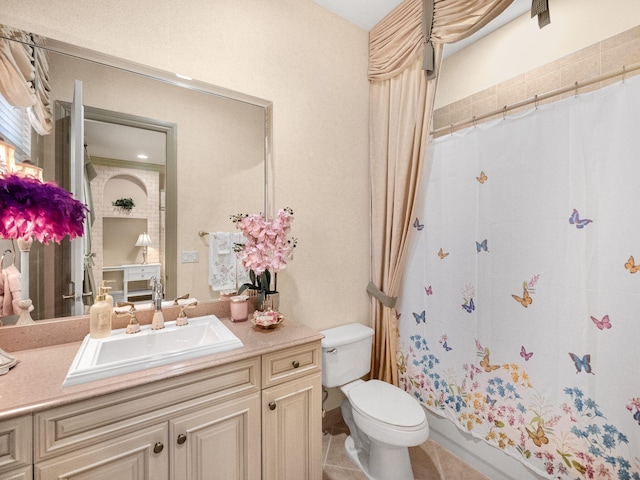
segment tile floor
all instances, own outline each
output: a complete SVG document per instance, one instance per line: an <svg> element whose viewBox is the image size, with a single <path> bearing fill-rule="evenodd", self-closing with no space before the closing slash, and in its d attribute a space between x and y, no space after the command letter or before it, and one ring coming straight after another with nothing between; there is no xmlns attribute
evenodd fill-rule
<svg viewBox="0 0 640 480"><path fill-rule="evenodd" d="M484 476L432 440L427 440L424 444L409 449L415 480L489 480ZM349 458L344 449L344 442L348 434L348 428L342 419L340 408L327 412L323 421L323 480L366 480L365 476Z"/></svg>

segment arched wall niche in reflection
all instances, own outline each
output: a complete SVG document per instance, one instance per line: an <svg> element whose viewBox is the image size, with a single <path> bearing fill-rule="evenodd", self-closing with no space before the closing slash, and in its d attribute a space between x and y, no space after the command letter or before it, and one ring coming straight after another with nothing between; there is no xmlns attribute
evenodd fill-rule
<svg viewBox="0 0 640 480"><path fill-rule="evenodd" d="M94 258L96 283L100 284L104 277L102 268L130 264L140 264L143 260L142 249L134 245L140 234L147 233L150 237L152 245L147 248L147 263L160 263L164 265L164 251L163 232L165 220L164 211L161 207L161 196L163 189L158 171L136 169L134 164L128 168L103 165L98 158L94 163L97 175L91 182L92 190L95 194L94 204L95 220L92 226L92 238L96 239L96 250L103 254ZM132 199L134 206L128 210L113 205L118 199Z"/></svg>

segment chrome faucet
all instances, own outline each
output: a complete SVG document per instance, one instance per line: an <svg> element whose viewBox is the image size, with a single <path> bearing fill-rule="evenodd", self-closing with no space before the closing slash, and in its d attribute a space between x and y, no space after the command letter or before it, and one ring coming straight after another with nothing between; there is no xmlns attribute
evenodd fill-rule
<svg viewBox="0 0 640 480"><path fill-rule="evenodd" d="M164 328L164 319L162 311L163 289L162 285L159 279L154 276L150 280L150 285L152 288L152 300L155 309L152 321L152 330L158 330Z"/></svg>
<svg viewBox="0 0 640 480"><path fill-rule="evenodd" d="M155 277L151 277L149 285L151 286L152 292L152 301L156 310L160 310L162 305L163 295L163 287L159 279Z"/></svg>

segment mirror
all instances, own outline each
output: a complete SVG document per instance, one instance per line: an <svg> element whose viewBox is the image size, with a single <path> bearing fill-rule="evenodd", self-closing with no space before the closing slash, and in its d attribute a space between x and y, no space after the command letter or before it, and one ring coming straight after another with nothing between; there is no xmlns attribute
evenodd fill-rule
<svg viewBox="0 0 640 480"><path fill-rule="evenodd" d="M49 68L50 99L55 109L54 133L42 136L32 133L30 160L44 168L44 180L53 180L68 189L68 168L65 149L69 132L67 116L75 80L81 80L86 121L85 143L88 157L97 169L109 172L93 193L95 211L102 210L98 229L92 228L95 279L99 281L109 267L142 263L142 248L148 249L148 263L160 263L167 299L187 293L199 300L215 299L219 295L208 286L208 237L198 232L234 231L234 227L228 216L241 212L270 214L271 141L272 102L197 81L182 79L173 74L48 39L39 39L35 48L45 50ZM64 274L69 248L66 240L59 246L34 244L30 257L30 296L37 308L31 315L35 320L68 315L61 298L68 288L68 279ZM164 144L165 163L148 164L98 149L101 140L93 127L99 124L112 128L136 129L143 135L159 136ZM112 195L142 199L142 192L148 192L145 200L155 204L150 214L135 207L129 212L114 207ZM155 228L150 247L135 246L138 234ZM0 249L16 249L12 241L0 239ZM157 180L157 185L144 180L146 171ZM108 141L115 148L114 138L126 136L122 132ZM116 188L107 191L109 181ZM3 267L11 262L5 259Z"/></svg>

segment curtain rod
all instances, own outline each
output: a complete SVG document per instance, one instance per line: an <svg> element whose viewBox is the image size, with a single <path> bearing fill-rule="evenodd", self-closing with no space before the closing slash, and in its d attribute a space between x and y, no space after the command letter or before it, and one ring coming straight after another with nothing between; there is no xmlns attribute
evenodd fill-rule
<svg viewBox="0 0 640 480"><path fill-rule="evenodd" d="M620 69L603 74L582 82L577 81L572 85L560 88L511 104L505 105L501 108L478 116L474 116L469 120L451 124L431 131L431 135L438 137L475 124L478 122L500 114L504 115L509 111L532 104L537 104L541 101L559 95L569 92L574 91L578 94L578 89L596 83L613 78L621 75L623 83L627 73L640 69L640 62L627 66L623 65Z"/></svg>

